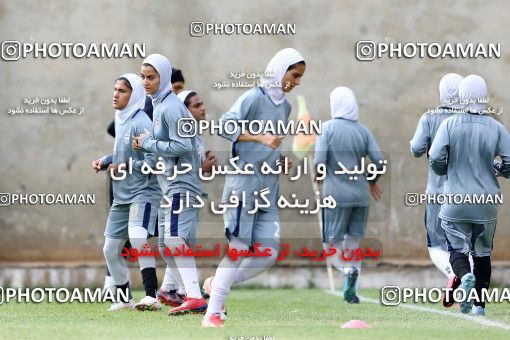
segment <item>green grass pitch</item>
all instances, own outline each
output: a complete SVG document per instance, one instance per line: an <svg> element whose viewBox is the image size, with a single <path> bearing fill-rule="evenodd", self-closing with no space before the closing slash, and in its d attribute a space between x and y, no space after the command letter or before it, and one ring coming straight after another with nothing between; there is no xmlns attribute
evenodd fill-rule
<svg viewBox="0 0 510 340"><path fill-rule="evenodd" d="M288 339L329 339L333 338L356 339L510 339L510 330L488 326L452 315L442 315L399 307L387 307L363 301L358 305L348 305L339 298L317 289L300 290L294 289L233 289L227 303L229 316L224 329L200 328L202 315L168 316L166 306L160 312L140 312L127 310L116 312L108 312L109 304L45 303L37 304L11 303L0 305L0 339L34 338L99 339L125 339L129 338L162 339L203 339L207 338L224 339L234 338L241 339ZM510 304L491 304L486 308L487 314L485 318L510 326ZM341 325L352 319L360 319L369 324L372 328L356 330L341 329ZM379 293L375 290L362 290L361 295L377 299ZM441 305L427 304L419 305L446 311ZM143 292L137 291L134 298L141 299ZM460 313L452 308L451 313Z"/></svg>

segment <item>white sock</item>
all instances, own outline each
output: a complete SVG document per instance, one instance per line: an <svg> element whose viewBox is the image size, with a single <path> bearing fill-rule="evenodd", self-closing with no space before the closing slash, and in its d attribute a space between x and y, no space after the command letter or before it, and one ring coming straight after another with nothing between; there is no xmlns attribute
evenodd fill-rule
<svg viewBox="0 0 510 340"><path fill-rule="evenodd" d="M186 294L185 293L185 288L183 284L178 285L180 284L178 284L177 290L177 294L182 295Z"/></svg>
<svg viewBox="0 0 510 340"><path fill-rule="evenodd" d="M267 257L250 257L243 260L242 261L236 273L234 284L240 283L245 281L258 275L269 268L273 266L278 256L278 251L270 247L271 251L271 256Z"/></svg>
<svg viewBox="0 0 510 340"><path fill-rule="evenodd" d="M449 253L443 250L439 247L428 247L430 257L435 266L448 278L455 276L450 263L449 258L450 257Z"/></svg>
<svg viewBox="0 0 510 340"><path fill-rule="evenodd" d="M236 277L236 274L243 259L239 259L234 262L227 256L225 256L217 268L212 285L212 289L207 311L205 316L209 316L213 314L219 314L230 291L230 289ZM248 250L248 246L237 239L232 239L229 243L230 247L239 250L237 251Z"/></svg>
<svg viewBox="0 0 510 340"><path fill-rule="evenodd" d="M323 243L323 250L329 251L331 246L336 249L336 254L327 258L327 261L334 267L338 270L346 275L348 274L352 267L357 267L358 269L362 266L358 263L362 261L355 261L354 258L351 260L344 260L342 257L342 251L344 251L345 256L348 258L352 256L350 252L358 247L359 239L355 238L349 238L346 236L344 240L340 242L331 244Z"/></svg>
<svg viewBox="0 0 510 340"><path fill-rule="evenodd" d="M105 237L105 243L103 248L103 252L108 266L109 271L115 285L122 285L128 282L128 271L127 266L125 260L121 256L122 250L124 245L127 240L125 239L117 239Z"/></svg>
<svg viewBox="0 0 510 340"><path fill-rule="evenodd" d="M174 272L172 270L169 266L167 266L165 272L163 281L161 286L161 290L166 291L176 290L177 288L176 280L174 276Z"/></svg>
<svg viewBox="0 0 510 340"><path fill-rule="evenodd" d="M342 262L341 253L341 246L340 248L338 244L331 244L323 243L323 248L324 250L328 250L331 246L335 248L336 250L336 254L327 258L328 263L339 271L344 272L344 268L346 265L343 260Z"/></svg>
<svg viewBox="0 0 510 340"><path fill-rule="evenodd" d="M164 250L166 246L163 238L161 234L158 242L158 246L160 250L160 254L163 259L167 265L165 269L165 273L163 281L161 286L161 290L168 291L177 289L177 284L182 284L182 280L178 271L173 257L166 257L164 254ZM158 219L160 223L164 223L164 212L163 214L160 209L158 212ZM164 234L164 226L158 231L162 234Z"/></svg>
<svg viewBox="0 0 510 340"><path fill-rule="evenodd" d="M160 250L160 256L162 257L166 264L165 274L163 282L161 289L166 291L176 289L176 286L166 285L168 283L167 275L171 275L173 279L177 280L177 284L182 285L183 283L175 262L174 257L170 256L165 256L165 250L166 245L161 234L158 242L158 246ZM159 210L158 215L159 221L163 221L165 219L161 216L165 216ZM160 229L160 233L164 233L164 231Z"/></svg>
<svg viewBox="0 0 510 340"><path fill-rule="evenodd" d="M338 243L331 245L336 249L337 253L336 252L335 256L328 257L327 261L334 267L338 270L345 275L348 275L353 267L357 269L358 273L358 278L356 282L356 292L359 288L362 261L357 261L354 259L347 261L342 259L341 252L342 254L342 250L345 252L347 257L350 257L350 250L354 251L355 249L359 247L359 238L353 238L346 235L343 241L341 247ZM323 243L324 250L329 250L330 244Z"/></svg>
<svg viewBox="0 0 510 340"><path fill-rule="evenodd" d="M110 275L106 275L105 278L104 282L103 291L105 291L114 287L115 287L115 284L112 277Z"/></svg>
<svg viewBox="0 0 510 340"><path fill-rule="evenodd" d="M202 298L199 286L198 276L196 267L195 258L187 256L174 256L174 260L185 288L185 291L188 298ZM170 237L165 239L165 245L171 249L180 248L184 245L185 249L189 249L185 243L183 238L179 237Z"/></svg>
<svg viewBox="0 0 510 340"><path fill-rule="evenodd" d="M140 226L129 226L128 231L129 236L131 245L139 251L142 251L144 247L147 242L147 237L148 235L147 230ZM152 256L139 256L138 260L140 271L146 268L155 268L156 262L155 258Z"/></svg>
<svg viewBox="0 0 510 340"><path fill-rule="evenodd" d="M169 271L172 275L172 276L176 281L177 285L183 285L181 277L179 272L176 266L176 264L173 257L165 257L161 251L161 253L162 257L167 265L165 271L165 277ZM176 289L175 286L173 287L170 286L168 290ZM162 286L161 289L167 290L166 289L166 288Z"/></svg>

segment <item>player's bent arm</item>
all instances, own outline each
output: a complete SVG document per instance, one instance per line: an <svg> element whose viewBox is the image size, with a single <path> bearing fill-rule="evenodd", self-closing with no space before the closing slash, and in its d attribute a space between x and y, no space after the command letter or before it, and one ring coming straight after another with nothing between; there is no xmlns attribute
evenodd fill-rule
<svg viewBox="0 0 510 340"><path fill-rule="evenodd" d="M166 142L157 140L151 138L151 136L146 136L141 143L141 147L144 151L155 154L159 156L168 157L178 157L189 153L193 151L192 143L190 138L181 138L177 140L171 140Z"/></svg>
<svg viewBox="0 0 510 340"><path fill-rule="evenodd" d="M430 164L432 169L434 172L435 173L440 176L443 176L447 174L447 164L446 160L441 160L430 158L429 160L429 164Z"/></svg>
<svg viewBox="0 0 510 340"><path fill-rule="evenodd" d="M237 139L234 141L245 142L257 142L261 143L260 135L253 135L247 132L244 133L240 134L239 134Z"/></svg>
<svg viewBox="0 0 510 340"><path fill-rule="evenodd" d="M135 171L141 172L141 169L144 163L148 164L154 170L157 159L157 157L155 154L145 151L143 160L137 160L133 163L133 167ZM149 118L145 115L141 115L142 119L138 121L136 125L134 134L137 136L148 134L151 134L147 132L152 130L152 123Z"/></svg>
<svg viewBox="0 0 510 340"><path fill-rule="evenodd" d="M227 129L223 129L223 131L220 136L229 140L233 142L255 142L260 143L275 149L281 144L283 137L271 135L256 135L252 134L247 131L243 132L238 128L233 134L226 134L225 131ZM243 119L245 119L248 113L249 109L248 104L249 106L248 100L244 100L239 103L239 99L230 111L222 115L222 116L219 120L220 124L225 125L227 121L237 121Z"/></svg>
<svg viewBox="0 0 510 340"><path fill-rule="evenodd" d="M389 165L384 163L385 159L383 154L375 138L370 130L366 129L368 138L367 149L367 155L370 159L376 166L377 171L382 171L384 167L388 167ZM381 174L377 174L377 176L373 179L367 182L375 184L378 180Z"/></svg>
<svg viewBox="0 0 510 340"><path fill-rule="evenodd" d="M227 122L232 121L236 122L240 120L245 120L250 112L254 106L254 98L250 90L241 95L227 112L222 115L219 120L219 123L225 127L226 127ZM244 134L244 136L240 139L241 132L239 128L233 134L229 134L225 133L226 129L224 128L220 136L229 140L232 142L241 141L249 141L258 142L257 137L248 133Z"/></svg>
<svg viewBox="0 0 510 340"><path fill-rule="evenodd" d="M150 168L154 169L157 161L157 157L155 154L151 153L144 153L144 159L142 160L136 160L133 164L133 169L136 171L141 172L141 169L144 164L145 163L150 166Z"/></svg>
<svg viewBox="0 0 510 340"><path fill-rule="evenodd" d="M447 174L447 170L448 166L447 162L448 158L449 138L448 126L447 124L448 120L444 120L441 124L438 130L430 148L429 155L429 163L432 169L437 175L442 176Z"/></svg>
<svg viewBox="0 0 510 340"><path fill-rule="evenodd" d="M429 145L430 141L430 137L428 134L428 130L426 126L426 117L427 116L423 115L418 123L417 128L413 137L410 143L410 149L413 156L418 158L425 154L427 150L427 146Z"/></svg>
<svg viewBox="0 0 510 340"><path fill-rule="evenodd" d="M447 174L448 163L447 165L448 154L447 145L439 145L440 143L436 143L437 139L435 139L431 147L429 154L429 163L432 169L437 175L442 176Z"/></svg>
<svg viewBox="0 0 510 340"><path fill-rule="evenodd" d="M509 179L510 177L510 165L508 164L504 165L503 163L499 165L497 169L500 175L501 176L507 178L505 179Z"/></svg>
<svg viewBox="0 0 510 340"><path fill-rule="evenodd" d="M242 142L257 142L270 147L275 150L281 143L284 137L266 134L264 135L254 135L247 132L244 133L240 134L239 133L237 140L235 141Z"/></svg>
<svg viewBox="0 0 510 340"><path fill-rule="evenodd" d="M429 163L432 169L437 175L442 176L447 174L447 170L448 166L447 162L448 156L447 146L445 145L440 147L435 140L432 145L431 149L429 153Z"/></svg>
<svg viewBox="0 0 510 340"><path fill-rule="evenodd" d="M501 176L506 178L510 178L510 135L503 126L500 129L500 134L497 147L496 154L501 157L501 162L497 166L497 170Z"/></svg>
<svg viewBox="0 0 510 340"><path fill-rule="evenodd" d="M425 153L426 149L418 150L420 149L415 149L413 145L411 143L410 148L411 153L414 157L418 158L420 157Z"/></svg>
<svg viewBox="0 0 510 340"><path fill-rule="evenodd" d="M96 172L97 173L102 170L104 170L108 168L112 161L112 154L104 156L103 157L92 162L92 166L93 168Z"/></svg>
<svg viewBox="0 0 510 340"><path fill-rule="evenodd" d="M326 164L327 160L328 144L327 145L328 138L327 136L328 132L327 125L324 125L324 128L321 134L317 136L314 153L314 168L316 169L319 164Z"/></svg>
<svg viewBox="0 0 510 340"><path fill-rule="evenodd" d="M111 153L100 158L103 164L103 167L106 167L113 162L113 156Z"/></svg>

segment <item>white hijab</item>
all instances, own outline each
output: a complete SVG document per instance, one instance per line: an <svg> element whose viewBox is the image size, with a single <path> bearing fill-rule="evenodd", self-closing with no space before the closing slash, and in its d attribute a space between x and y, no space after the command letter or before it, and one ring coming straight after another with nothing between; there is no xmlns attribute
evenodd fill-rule
<svg viewBox="0 0 510 340"><path fill-rule="evenodd" d="M141 77L135 74L130 73L124 74L119 78L125 78L129 81L132 91L129 101L127 105L124 109L116 111L115 116L115 121L120 124L124 124L134 113L140 109L144 109L146 97L144 89L142 83Z"/></svg>
<svg viewBox="0 0 510 340"><path fill-rule="evenodd" d="M345 87L337 87L331 92L330 97L330 106L331 114L332 118L341 118L353 121L358 121L358 108L355 96L353 92L349 88Z"/></svg>
<svg viewBox="0 0 510 340"><path fill-rule="evenodd" d="M264 73L267 75L262 78L261 86L265 88L274 104L279 105L284 102L284 92L281 83L289 66L304 60L301 54L296 50L292 48L285 48L276 53L269 62Z"/></svg>
<svg viewBox="0 0 510 340"><path fill-rule="evenodd" d="M186 91L181 91L177 96L181 101L184 104L184 102L187 96L192 92L195 92L192 90L184 90ZM186 108L186 109L191 117L193 117L193 116L189 109L184 105Z"/></svg>
<svg viewBox="0 0 510 340"><path fill-rule="evenodd" d="M184 103L185 100L188 95L192 92L193 92L195 91L186 90L184 91L182 91L176 96Z"/></svg>
<svg viewBox="0 0 510 340"><path fill-rule="evenodd" d="M474 113L484 114L486 104L479 100L487 100L487 87L485 82L483 78L477 75L472 74L464 78L460 84L459 89L459 95L460 101L464 110L469 112Z"/></svg>
<svg viewBox="0 0 510 340"><path fill-rule="evenodd" d="M150 95L154 107L158 105L163 99L171 90L171 79L172 69L170 61L164 56L160 54L151 54L142 62L145 64L149 64L155 68L158 73L160 77L160 82L158 90L154 93Z"/></svg>
<svg viewBox="0 0 510 340"><path fill-rule="evenodd" d="M443 76L439 84L439 90L441 106L445 106L458 109L462 107L459 102L459 86L463 78L463 77L458 74L454 73L450 73Z"/></svg>

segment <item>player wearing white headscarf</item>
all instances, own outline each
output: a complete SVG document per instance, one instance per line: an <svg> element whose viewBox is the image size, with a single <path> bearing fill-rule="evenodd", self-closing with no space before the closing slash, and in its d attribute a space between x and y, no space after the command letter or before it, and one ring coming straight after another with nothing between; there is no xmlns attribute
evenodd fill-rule
<svg viewBox="0 0 510 340"><path fill-rule="evenodd" d="M115 125L116 135L113 153L93 162L93 166L96 171L108 166L116 173L122 163L123 167L132 160L133 172L122 179L115 179L121 175L113 176L113 201L108 218L105 233L105 244L103 249L109 271L117 289L129 291L127 267L125 260L121 257L122 249L128 237L133 247L141 250L147 242L148 235L155 235L157 210L161 196L161 191L155 178L141 173L141 166L147 158L142 151L136 151L131 148L131 143L134 138L151 127L150 119L143 111L145 100L145 96L140 77L134 74L125 74L116 80L113 99L113 106L118 109L115 114ZM139 257L138 259L143 279L146 295L135 307L145 310L160 310L160 304L155 297L157 286L157 280L155 268L155 259L150 257ZM112 305L111 310L134 307L134 301L130 298L129 301L118 301ZM128 169L124 167L124 174Z"/></svg>
<svg viewBox="0 0 510 340"><path fill-rule="evenodd" d="M444 230L452 268L455 274L461 281L461 287L469 297L473 287L481 298L482 289L488 289L491 275L491 255L498 214L497 196L501 194L499 184L496 177L496 173L506 178L510 178L510 135L505 127L486 113L487 89L485 81L479 75L469 75L462 80L459 86L459 98L465 112L456 114L443 121L438 130L429 151L429 161L434 172L441 176L446 175L443 192L447 196L457 196L457 201L447 202L441 206L439 216ZM485 315L485 302L473 301L468 298L459 303L462 314L472 312L477 315ZM501 156L501 163L494 167L494 159ZM473 257L473 273L468 258L470 253ZM486 198L481 202L480 197Z"/></svg>
<svg viewBox="0 0 510 340"><path fill-rule="evenodd" d="M202 323L203 327L223 327L225 316L222 312L224 304L233 283L241 282L257 275L274 264L279 246L279 214L277 206L278 185L278 175L265 175L261 173L260 168L263 162L274 165L281 158L280 145L283 137L270 135L253 135L247 132L243 134L238 130L234 135L221 135L232 142L232 157L239 156L238 166L242 168L248 163L253 164L255 175L227 175L223 195L223 202L227 202L231 195L240 195L244 190L247 200L235 208L228 209L224 215L225 232L230 246L240 251L247 250L256 243L260 243L262 248L271 248L271 257L251 257L232 261L227 255L221 262L214 277L208 278L204 283L204 289L210 293L209 307ZM265 77L262 81L262 86L249 90L239 97L230 110L221 117L220 122L244 120L252 120L271 121L275 127L278 121L288 121L291 108L284 95L298 85L305 70L305 62L300 53L291 48L286 48L275 54L266 67ZM271 203L269 208L260 209L254 214L247 213L254 207L255 191L259 192L265 188L270 189L267 198Z"/></svg>
<svg viewBox="0 0 510 340"><path fill-rule="evenodd" d="M322 232L324 249L334 246L337 250L337 254L341 254L342 250L357 248L360 239L364 237L367 224L371 193L374 199L379 199L381 193L376 183L377 177L370 180L364 175L354 178L350 174L339 175L334 173L340 161L348 170L355 168L362 169L361 162L367 155L375 165L378 171L382 170L384 158L375 139L370 131L358 121L358 106L353 91L346 87L337 87L330 93L330 107L332 119L323 124L322 133L318 136L315 146L315 154L314 165L324 164L326 168L326 175L323 186L323 197L332 196L336 202L336 208L322 208L323 227ZM361 269L361 261L351 262L342 261L340 256L329 258L332 265L345 274L344 300L350 303L359 303L359 299L356 293L356 288Z"/></svg>
<svg viewBox="0 0 510 340"><path fill-rule="evenodd" d="M175 277L176 273L168 268L167 267L163 282L160 289L157 294L158 299L163 303L173 306L179 298L176 294L181 288L178 284L179 280ZM185 90L180 92L177 96L184 104L195 120L199 121L205 119L205 107L204 103L198 94L191 90ZM210 150L205 151L201 136L197 133L196 140L196 148L198 152L203 173L211 172L211 168L216 164L216 158L213 152L209 151Z"/></svg>
<svg viewBox="0 0 510 340"><path fill-rule="evenodd" d="M305 61L298 51L292 48L285 48L275 54L266 67L262 81L262 85L266 90L268 95L275 104L278 105L282 104L285 100L284 96L287 89L291 90L295 85L289 83L285 83L284 77L290 66Z"/></svg>
<svg viewBox="0 0 510 340"><path fill-rule="evenodd" d="M414 136L410 142L411 152L415 157L420 157L428 152L437 131L441 123L460 109L459 90L459 86L463 78L459 75L455 73L449 73L442 77L439 84L439 88L440 106L433 111L424 113L418 123ZM427 236L427 244L430 258L434 264L449 280L448 286L455 289L460 283L456 278L449 261L449 256L446 245L446 241L439 216L440 204L427 203L424 218ZM431 169L429 164L428 179L426 194L431 195L442 194L445 178L445 176L439 176ZM453 303L453 298L443 299L444 307L450 307Z"/></svg>
<svg viewBox="0 0 510 340"><path fill-rule="evenodd" d="M141 69L143 83L146 93L151 96L154 108L153 117L153 124L150 133L146 133L136 138L133 144L133 148L144 150L162 158L165 165L165 173L156 175L163 193L172 205L161 209L160 217L163 221L160 225L160 247L179 248L187 249L195 244L198 225L198 208L192 207L182 207L182 210L178 209L185 197L190 196L190 205L195 205L199 202L196 197L202 195L202 188L198 173L200 161L196 146L196 138L189 134L185 134L179 129L180 119L190 119L190 114L183 104L171 90L171 63L167 58L159 54L152 54L144 60ZM198 276L194 257L188 256L165 256L163 251L162 255L170 270L178 270L175 275L177 279L181 278L185 288L186 295L183 304L170 310L169 315L177 315L187 313L199 313L205 311L207 304L201 294L198 282ZM183 168L184 164L191 164L192 169L186 173L174 176L174 170Z"/></svg>

